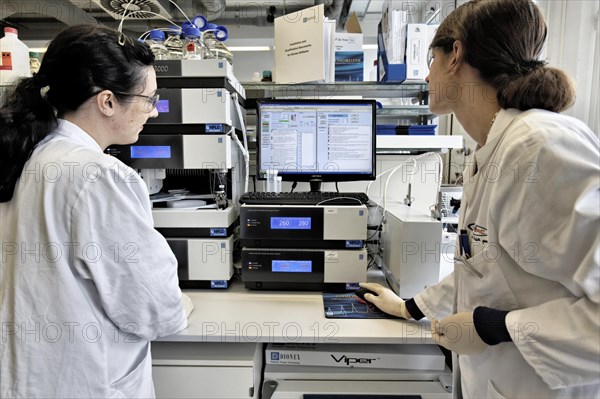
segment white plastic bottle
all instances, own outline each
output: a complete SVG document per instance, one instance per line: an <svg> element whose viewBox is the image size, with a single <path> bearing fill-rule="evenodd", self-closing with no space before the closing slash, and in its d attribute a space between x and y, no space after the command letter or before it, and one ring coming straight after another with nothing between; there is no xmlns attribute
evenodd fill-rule
<svg viewBox="0 0 600 399"><path fill-rule="evenodd" d="M18 33L17 29L6 27L4 29L5 36L0 41L0 49L1 53L0 64L0 86L6 86L14 84L19 77L31 77L29 53L28 47L18 39Z"/></svg>
<svg viewBox="0 0 600 399"><path fill-rule="evenodd" d="M164 38L165 36L163 32L157 29L154 29L150 31L147 41L146 41L154 55L156 60L168 60L168 53L167 49L164 44Z"/></svg>
<svg viewBox="0 0 600 399"><path fill-rule="evenodd" d="M178 26L170 26L167 32L167 37L164 42L164 44L168 52L168 59L173 60L179 60L183 59L184 53L183 45L183 40L180 38L181 30Z"/></svg>

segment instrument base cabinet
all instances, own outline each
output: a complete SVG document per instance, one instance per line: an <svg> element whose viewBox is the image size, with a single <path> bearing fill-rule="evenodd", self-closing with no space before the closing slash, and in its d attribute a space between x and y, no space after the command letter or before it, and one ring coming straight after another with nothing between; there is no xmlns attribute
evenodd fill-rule
<svg viewBox="0 0 600 399"><path fill-rule="evenodd" d="M442 399L448 399L452 397L451 388L447 387L446 380L451 380L451 372L447 367L443 370L372 369L364 368L330 367L283 365L277 365L267 364L264 373L264 381L262 387L262 399L303 399L305 394L318 395L337 395L341 398L364 397L370 395L389 395L390 399L401 398Z"/></svg>
<svg viewBox="0 0 600 399"><path fill-rule="evenodd" d="M179 342L153 341L152 346L152 367L156 398L160 399L175 398L242 399L302 399L305 394L322 395L340 395L345 398L363 395L390 395L390 399L400 398L447 399L452 398L450 383L452 376L447 366L444 370L424 370L304 366L266 364L263 370L263 360L265 345L261 343L239 343Z"/></svg>
<svg viewBox="0 0 600 399"><path fill-rule="evenodd" d="M278 383L272 397L267 397L263 396L264 399L303 399L305 394L318 395L337 395L341 398L351 399L355 396L358 398L371 397L371 395L385 395L392 399L410 398L431 399L448 399L452 398L452 394L445 391L439 382L391 381L311 381L285 380ZM265 384L270 383L270 381L265 381Z"/></svg>
<svg viewBox="0 0 600 399"><path fill-rule="evenodd" d="M209 343L187 342L168 342L154 341L152 347L153 365L152 369L156 398L161 399L172 398L241 399L258 398L258 387L260 383L260 377L262 357L261 352L263 346L252 343Z"/></svg>

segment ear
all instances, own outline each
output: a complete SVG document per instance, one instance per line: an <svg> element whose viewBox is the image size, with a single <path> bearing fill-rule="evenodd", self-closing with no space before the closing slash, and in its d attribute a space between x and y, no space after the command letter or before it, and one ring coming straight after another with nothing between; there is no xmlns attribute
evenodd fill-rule
<svg viewBox="0 0 600 399"><path fill-rule="evenodd" d="M109 117L114 115L115 109L115 97L113 93L109 90L104 90L96 95L96 104L100 112L104 115Z"/></svg>
<svg viewBox="0 0 600 399"><path fill-rule="evenodd" d="M459 70L463 62L464 54L464 46L461 41L456 40L453 44L452 51L448 55L448 62L447 66L452 74L456 74Z"/></svg>

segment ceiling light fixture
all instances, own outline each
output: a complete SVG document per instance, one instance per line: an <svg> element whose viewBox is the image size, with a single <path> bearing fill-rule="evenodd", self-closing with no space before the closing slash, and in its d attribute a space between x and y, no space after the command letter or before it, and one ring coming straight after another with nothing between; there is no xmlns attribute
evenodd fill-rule
<svg viewBox="0 0 600 399"><path fill-rule="evenodd" d="M242 52L261 51L270 51L272 47L266 46L227 46L228 50L234 52Z"/></svg>

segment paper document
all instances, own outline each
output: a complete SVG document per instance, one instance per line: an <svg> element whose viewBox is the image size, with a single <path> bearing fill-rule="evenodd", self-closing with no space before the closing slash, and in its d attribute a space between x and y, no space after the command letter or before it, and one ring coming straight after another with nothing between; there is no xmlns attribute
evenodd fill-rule
<svg viewBox="0 0 600 399"><path fill-rule="evenodd" d="M325 82L328 78L326 71L326 54L325 44L327 40L331 40L331 35L326 36L324 5L322 4L276 18L274 22L275 44L275 82L281 83Z"/></svg>

